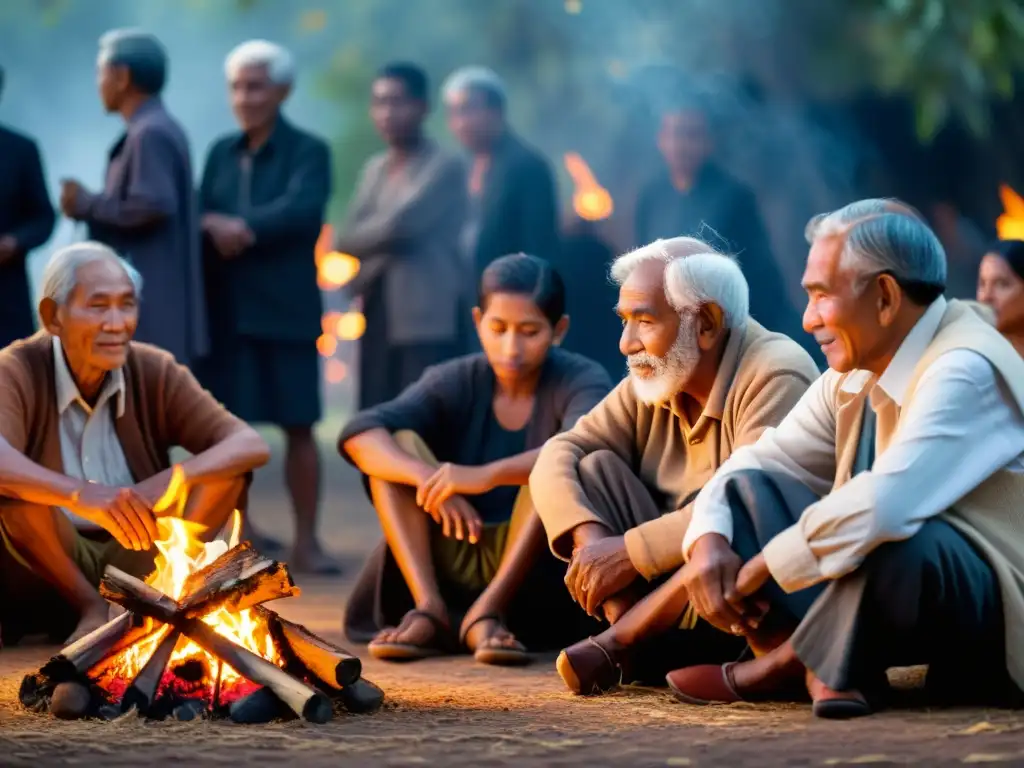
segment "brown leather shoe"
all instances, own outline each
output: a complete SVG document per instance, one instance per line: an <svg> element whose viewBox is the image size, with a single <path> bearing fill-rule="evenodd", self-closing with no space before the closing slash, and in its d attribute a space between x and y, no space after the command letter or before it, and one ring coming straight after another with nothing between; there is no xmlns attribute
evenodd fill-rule
<svg viewBox="0 0 1024 768"><path fill-rule="evenodd" d="M736 689L731 672L736 662L732 662L721 665L701 665L677 669L666 675L667 684L677 698L685 703L696 705L704 705L733 703L745 700Z"/></svg>
<svg viewBox="0 0 1024 768"><path fill-rule="evenodd" d="M622 663L615 651L600 643L597 639L590 637L563 650L556 659L556 668L563 681L572 692L578 695L595 695L607 692L621 684L624 675Z"/></svg>

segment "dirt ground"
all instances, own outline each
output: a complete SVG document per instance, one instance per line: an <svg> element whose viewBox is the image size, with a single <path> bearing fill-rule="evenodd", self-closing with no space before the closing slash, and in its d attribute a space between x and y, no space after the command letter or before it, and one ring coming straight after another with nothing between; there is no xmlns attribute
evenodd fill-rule
<svg viewBox="0 0 1024 768"><path fill-rule="evenodd" d="M194 766L262 764L392 766L434 764L454 766L521 765L573 766L611 764L636 766L922 764L927 766L993 762L1024 765L1024 714L985 710L893 711L852 723L815 722L807 707L738 705L705 709L678 704L662 690L628 689L606 697L587 699L569 695L554 671L552 656L521 670L500 670L479 666L466 658L428 661L402 667L369 660L361 647L365 676L386 689L386 708L371 716L343 716L322 727L298 722L252 727L210 722L65 722L23 711L15 698L22 675L38 668L56 648L23 645L0 652L0 766L98 765L124 766L178 763ZM303 596L274 605L281 613L339 642L342 605L362 555L380 533L351 470L326 451L325 538L347 567L343 579L301 581ZM288 530L287 506L280 485L280 464L276 462L256 481L254 516L266 531L285 537ZM334 430L324 427L325 445Z"/></svg>

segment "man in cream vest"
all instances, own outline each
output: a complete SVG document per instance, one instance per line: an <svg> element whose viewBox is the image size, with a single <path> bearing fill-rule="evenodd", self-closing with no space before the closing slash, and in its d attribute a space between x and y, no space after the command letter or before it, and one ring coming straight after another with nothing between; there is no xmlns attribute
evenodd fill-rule
<svg viewBox="0 0 1024 768"><path fill-rule="evenodd" d="M947 268L941 244L916 213L897 201L865 200L813 220L807 229L811 248L802 282L809 298L803 321L825 353L830 367L775 430L732 455L698 497L683 545L687 587L693 609L722 630L747 636L756 658L723 666L690 667L670 673L667 679L679 697L694 704L810 694L819 717L851 717L870 713L886 690L887 667L928 664L927 690L939 703L1019 703L1024 677L1024 361L1003 338L969 306L942 298Z"/></svg>

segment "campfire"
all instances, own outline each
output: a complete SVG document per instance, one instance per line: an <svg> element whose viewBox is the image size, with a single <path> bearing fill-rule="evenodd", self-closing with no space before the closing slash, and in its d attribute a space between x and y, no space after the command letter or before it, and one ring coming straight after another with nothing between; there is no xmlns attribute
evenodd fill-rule
<svg viewBox="0 0 1024 768"><path fill-rule="evenodd" d="M364 712L379 708L384 693L361 677L361 660L265 607L268 602L300 594L284 564L257 553L249 542L239 542L241 518L236 510L227 536L205 543L199 538L204 529L175 515L158 518L160 537L154 572L144 581L108 566L99 591L109 601L126 609L119 616L66 648L22 683L20 698L23 706L65 718L96 717L111 719L132 712L150 718L228 717L237 722L266 722L273 719L300 717L315 724L329 721L336 710ZM177 470L159 510L176 503L183 510L185 493Z"/></svg>

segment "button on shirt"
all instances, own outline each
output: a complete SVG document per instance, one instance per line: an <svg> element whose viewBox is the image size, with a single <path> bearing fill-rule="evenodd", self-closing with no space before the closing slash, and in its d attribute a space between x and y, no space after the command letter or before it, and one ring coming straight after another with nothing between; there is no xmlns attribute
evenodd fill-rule
<svg viewBox="0 0 1024 768"><path fill-rule="evenodd" d="M947 307L942 297L932 304L911 331L880 378L861 370L850 373L839 388L837 372L829 371L816 381L777 429L766 431L759 441L734 453L698 496L682 550L687 558L698 538L712 532L732 540L732 517L723 489L732 472L749 469L783 473L799 480L824 498L808 507L795 524L772 540L763 551L774 580L789 592L805 588L823 580L838 578L856 569L866 555L883 542L911 538L927 520L942 513L999 470L1024 473L1024 416L998 373L984 356L968 349L956 349L940 356L921 376L907 409L902 409L917 366L935 335ZM876 417L876 459L871 468L832 491L836 470L835 402L866 394Z"/></svg>
<svg viewBox="0 0 1024 768"><path fill-rule="evenodd" d="M114 419L123 417L125 408L125 377L121 368L108 374L95 405L91 408L84 400L67 365L59 339L54 336L53 343L55 366L55 387L59 417L59 434L64 474L72 478L110 486L129 486L135 483L114 427ZM83 530L98 530L98 526L64 509L76 528Z"/></svg>

